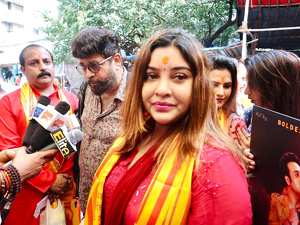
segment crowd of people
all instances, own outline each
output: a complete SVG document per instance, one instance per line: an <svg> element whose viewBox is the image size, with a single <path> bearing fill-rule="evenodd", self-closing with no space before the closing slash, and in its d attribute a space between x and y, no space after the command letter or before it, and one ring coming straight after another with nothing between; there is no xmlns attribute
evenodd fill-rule
<svg viewBox="0 0 300 225"><path fill-rule="evenodd" d="M164 29L153 34L139 49L130 74L124 66L118 37L112 30L96 27L88 27L81 30L74 38L71 44L72 55L78 60L77 70L85 79L77 96L56 85L53 57L50 51L39 45L29 45L22 50L19 58L21 69L27 80L19 89L0 98L0 161L3 165L0 170L1 214L4 225L40 224L40 216L35 216L37 207L46 195L51 199L59 199L64 204L66 225L84 225L153 224L285 224L274 219L275 203L265 204L254 201L255 192L250 173L255 167L255 157L250 150L251 132L251 123L238 112L237 106L239 63L236 59L222 55L206 56L201 44L192 34L180 29ZM300 58L294 54L280 49L251 55L242 63L246 70L247 87L245 92L254 104L300 119ZM57 149L27 154L22 141L31 117L31 113L41 95L49 96L52 106L63 100L71 105L70 114L75 112L80 122L84 136L77 153L65 160ZM81 216L72 207L78 198L80 203ZM287 179L285 190L294 183ZM293 218L299 215L293 210ZM263 209L258 212L257 207Z"/></svg>

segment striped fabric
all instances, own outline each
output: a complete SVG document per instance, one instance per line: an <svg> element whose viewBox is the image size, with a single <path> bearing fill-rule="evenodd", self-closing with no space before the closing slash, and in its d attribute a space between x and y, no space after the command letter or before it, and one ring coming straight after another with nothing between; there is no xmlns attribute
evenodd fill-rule
<svg viewBox="0 0 300 225"><path fill-rule="evenodd" d="M187 217L189 210L191 198L191 190L192 176L195 159L187 155L183 161L178 159L177 151L174 150L172 154L163 162L158 167L146 192L140 207L138 217L135 224L140 225L154 224L158 225L167 224L177 225L186 223ZM101 217L103 194L103 189L106 177L119 159L120 155L115 153L116 148L119 149L124 145L124 141L122 138L118 138L113 144L106 157L98 169L95 175L93 184L89 195L85 218L84 225L97 225L101 224Z"/></svg>
<svg viewBox="0 0 300 225"><path fill-rule="evenodd" d="M29 84L27 82L22 85L20 93L21 103L22 103L27 123L30 119L30 115L33 109L37 103L37 101L36 97L31 88ZM67 98L66 97L61 89L59 89L58 92L59 99L62 101L68 102Z"/></svg>

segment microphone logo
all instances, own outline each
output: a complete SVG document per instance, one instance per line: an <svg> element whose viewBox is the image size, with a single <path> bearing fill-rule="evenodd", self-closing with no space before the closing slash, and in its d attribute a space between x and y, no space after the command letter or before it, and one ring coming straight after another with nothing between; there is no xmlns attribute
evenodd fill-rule
<svg viewBox="0 0 300 225"><path fill-rule="evenodd" d="M76 116L74 115L76 114L73 114L69 115L65 121L65 124L68 129L69 130L76 129L80 129L80 124Z"/></svg>
<svg viewBox="0 0 300 225"><path fill-rule="evenodd" d="M31 117L36 119L37 118L38 118L47 107L48 106L45 106L41 104L37 104L33 111L31 115Z"/></svg>
<svg viewBox="0 0 300 225"><path fill-rule="evenodd" d="M53 106L48 106L36 119L37 122L44 128L50 131L50 132L55 130L59 128L64 125L65 121L65 116L58 112L57 112Z"/></svg>
<svg viewBox="0 0 300 225"><path fill-rule="evenodd" d="M71 154L71 153L76 151L72 146L72 145L68 140L63 129L60 128L51 133L50 134L56 145L59 150L64 158L65 158Z"/></svg>

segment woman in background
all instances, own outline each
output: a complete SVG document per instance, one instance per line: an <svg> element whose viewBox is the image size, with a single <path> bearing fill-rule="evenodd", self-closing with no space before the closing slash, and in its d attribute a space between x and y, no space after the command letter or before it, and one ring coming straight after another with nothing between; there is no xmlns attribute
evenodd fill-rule
<svg viewBox="0 0 300 225"><path fill-rule="evenodd" d="M300 118L300 60L298 56L290 52L282 50L270 50L272 51L263 52L253 55L245 60L245 64L247 71L247 86L245 92L251 101L256 105L276 111L296 118ZM241 146L244 148L250 148L250 136L241 129L238 128L238 136L241 141ZM251 153L249 157L254 158Z"/></svg>
<svg viewBox="0 0 300 225"><path fill-rule="evenodd" d="M247 87L245 92L254 104L300 119L300 60L298 56L291 52L280 50L271 50L271 51L259 53L245 60L245 64L247 71Z"/></svg>
<svg viewBox="0 0 300 225"><path fill-rule="evenodd" d="M240 153L230 137L226 135L217 124L216 109L207 74L207 59L203 53L201 44L191 35L181 30L173 29L168 29L157 33L150 37L140 50L132 71L132 75L123 107L122 134L114 143L96 173L89 197L84 221L84 225L159 224L206 224L212 225L227 224L244 225L251 224L251 207L244 167L240 157Z"/></svg>
<svg viewBox="0 0 300 225"><path fill-rule="evenodd" d="M250 57L245 60L245 64L247 71L247 87L245 92L254 104L266 108L298 118L300 118L300 60L298 56L290 52L279 50L273 50L265 52L259 53ZM253 224L268 224L268 219L269 205L264 203L265 202L269 203L269 200L267 196L263 194L254 192L256 188L251 187L258 184L250 180L251 195L254 200L259 198L258 202L252 201L253 209ZM238 134L243 148L250 148L250 136L246 135L242 130L238 129ZM244 152L249 165L249 163L255 164L253 155L249 152Z"/></svg>
<svg viewBox="0 0 300 225"><path fill-rule="evenodd" d="M238 138L237 132L237 128L246 129L246 125L242 118L237 115L236 110L237 108L236 103L236 99L238 87L237 76L237 71L235 59L226 56L220 55L216 55L211 58L211 70L209 73L209 77L212 83L216 102L218 111L218 119L219 123L223 130L227 133L239 144L241 142Z"/></svg>

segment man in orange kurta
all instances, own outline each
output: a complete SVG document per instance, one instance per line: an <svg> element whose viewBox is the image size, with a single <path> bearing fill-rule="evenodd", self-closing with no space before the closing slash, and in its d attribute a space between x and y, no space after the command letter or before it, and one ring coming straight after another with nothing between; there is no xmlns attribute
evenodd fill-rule
<svg viewBox="0 0 300 225"><path fill-rule="evenodd" d="M77 97L71 93L60 89L54 83L54 67L52 54L48 50L41 46L37 45L29 45L23 49L20 55L20 62L22 71L25 75L28 81L17 90L3 97L0 101L0 150L22 146L22 140L27 127L30 114L36 103L40 95L44 95L49 97L52 105L56 105L61 100L67 101L70 105L73 111L77 109L78 103ZM35 219L33 215L36 208L37 204L46 194L51 193L63 198L66 192L70 192L73 187L73 174L72 170L73 166L73 158L65 159L58 152L54 161L45 165L41 172L36 176L24 182L21 192L17 194L16 198L12 205L4 224L7 225L39 225L39 218Z"/></svg>

